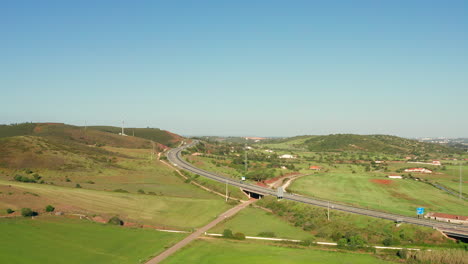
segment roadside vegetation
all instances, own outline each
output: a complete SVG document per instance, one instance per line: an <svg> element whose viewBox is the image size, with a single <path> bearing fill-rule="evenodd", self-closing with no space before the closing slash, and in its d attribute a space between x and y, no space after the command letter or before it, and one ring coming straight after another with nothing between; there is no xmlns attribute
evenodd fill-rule
<svg viewBox="0 0 468 264"><path fill-rule="evenodd" d="M209 239L205 240L197 240L161 263L167 264L186 263L203 263L208 264L223 263L227 264L250 263L266 264L275 263L288 263L292 264L313 263L358 263L362 264L371 263L390 263L368 254L341 252L318 250L309 248L305 251L303 247L297 246L282 246L278 244L218 239Z"/></svg>

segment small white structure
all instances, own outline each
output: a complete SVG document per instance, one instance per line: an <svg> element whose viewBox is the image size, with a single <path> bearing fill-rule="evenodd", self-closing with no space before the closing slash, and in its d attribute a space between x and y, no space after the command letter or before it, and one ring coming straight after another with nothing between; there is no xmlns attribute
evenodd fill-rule
<svg viewBox="0 0 468 264"><path fill-rule="evenodd" d="M284 159L293 159L296 157L294 155L288 154L284 154L280 156L279 157L279 158Z"/></svg>
<svg viewBox="0 0 468 264"><path fill-rule="evenodd" d="M441 166L441 162L438 160L433 160L432 163L432 165L439 166Z"/></svg>
<svg viewBox="0 0 468 264"><path fill-rule="evenodd" d="M393 179L402 179L403 177L399 175L389 175L386 177Z"/></svg>
<svg viewBox="0 0 468 264"><path fill-rule="evenodd" d="M428 169L422 168L408 168L410 169L406 169L403 171L408 172L424 173L432 173L432 171Z"/></svg>
<svg viewBox="0 0 468 264"><path fill-rule="evenodd" d="M267 149L266 151L265 149L265 152L272 153L275 151Z"/></svg>

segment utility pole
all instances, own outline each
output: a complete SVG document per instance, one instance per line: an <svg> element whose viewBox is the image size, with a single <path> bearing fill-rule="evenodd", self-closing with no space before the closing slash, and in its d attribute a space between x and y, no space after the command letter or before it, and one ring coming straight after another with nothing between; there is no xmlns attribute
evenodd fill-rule
<svg viewBox="0 0 468 264"><path fill-rule="evenodd" d="M150 142L152 143L152 147L151 158L149 159L153 160L155 152L155 144L153 140Z"/></svg>
<svg viewBox="0 0 468 264"><path fill-rule="evenodd" d="M227 179L225 180L226 186L226 203L228 200L228 188Z"/></svg>
<svg viewBox="0 0 468 264"><path fill-rule="evenodd" d="M122 132L121 133L123 137L124 134L124 120L122 120Z"/></svg>
<svg viewBox="0 0 468 264"><path fill-rule="evenodd" d="M460 179L459 184L459 197L460 199L464 198L462 196L462 167L460 162L459 167L459 175Z"/></svg>
<svg viewBox="0 0 468 264"><path fill-rule="evenodd" d="M244 160L245 166L245 175L247 175L248 166L247 161L248 163L247 158L247 144L245 144L245 162Z"/></svg>
<svg viewBox="0 0 468 264"><path fill-rule="evenodd" d="M327 213L327 218L329 222L330 220L330 204L328 200Z"/></svg>

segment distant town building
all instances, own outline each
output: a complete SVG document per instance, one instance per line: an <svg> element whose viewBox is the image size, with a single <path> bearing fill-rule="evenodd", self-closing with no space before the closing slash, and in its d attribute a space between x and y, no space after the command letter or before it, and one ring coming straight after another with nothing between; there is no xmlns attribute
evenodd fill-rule
<svg viewBox="0 0 468 264"><path fill-rule="evenodd" d="M319 166L310 166L309 169L319 171L321 170L321 167Z"/></svg>
<svg viewBox="0 0 468 264"><path fill-rule="evenodd" d="M403 171L408 172L424 173L432 173L432 171L428 169L422 168L408 168L410 169L406 169Z"/></svg>
<svg viewBox="0 0 468 264"><path fill-rule="evenodd" d="M432 165L439 166L441 165L441 162L438 160L433 160L432 163Z"/></svg>
<svg viewBox="0 0 468 264"><path fill-rule="evenodd" d="M191 155L193 156L200 156L204 154L197 152L196 152Z"/></svg>
<svg viewBox="0 0 468 264"><path fill-rule="evenodd" d="M280 156L279 157L279 158L284 159L293 159L296 157L294 155L288 154L284 154Z"/></svg>
<svg viewBox="0 0 468 264"><path fill-rule="evenodd" d="M245 137L246 140L253 140L254 142L258 142L262 140L264 140L267 138L259 137Z"/></svg>
<svg viewBox="0 0 468 264"><path fill-rule="evenodd" d="M275 151L267 149L266 151L265 149L265 152L272 153Z"/></svg>
<svg viewBox="0 0 468 264"><path fill-rule="evenodd" d="M400 175L389 175L386 177L390 178L395 179L400 179L404 178Z"/></svg>
<svg viewBox="0 0 468 264"><path fill-rule="evenodd" d="M434 212L436 213L428 213L423 217L427 218L442 221L453 223L468 224L468 216L452 215L453 214L438 213Z"/></svg>

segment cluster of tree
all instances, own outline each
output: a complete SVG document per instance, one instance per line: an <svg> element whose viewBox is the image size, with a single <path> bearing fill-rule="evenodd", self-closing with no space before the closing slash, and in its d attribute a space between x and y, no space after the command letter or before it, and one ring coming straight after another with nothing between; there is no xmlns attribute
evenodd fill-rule
<svg viewBox="0 0 468 264"><path fill-rule="evenodd" d="M259 205L270 209L277 215L294 225L301 228L306 231L315 231L317 237L327 238L340 243L344 246L353 249L358 248L368 243L372 244L376 244L380 243L388 245L409 244L427 243L431 242L435 243L439 243L443 240L435 230L424 230L407 225L396 228L392 223L377 219L369 220L368 226L358 227L351 220L356 216L330 211L330 221L327 220L327 209L310 206L290 201L284 201L278 202L272 197L265 197L258 201Z"/></svg>
<svg viewBox="0 0 468 264"><path fill-rule="evenodd" d="M225 238L232 239L243 240L245 239L245 235L242 233L238 232L233 234L232 230L228 229L225 229L223 232L223 237Z"/></svg>

